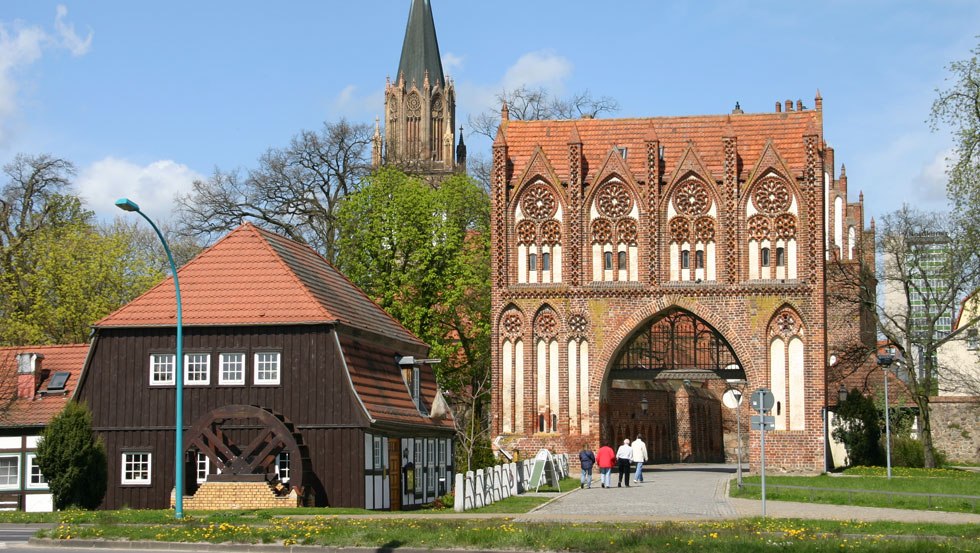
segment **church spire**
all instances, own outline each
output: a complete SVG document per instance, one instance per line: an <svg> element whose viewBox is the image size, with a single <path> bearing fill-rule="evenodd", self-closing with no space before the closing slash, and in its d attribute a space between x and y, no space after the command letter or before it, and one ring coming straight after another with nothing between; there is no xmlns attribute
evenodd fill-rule
<svg viewBox="0 0 980 553"><path fill-rule="evenodd" d="M426 75L434 88L437 84L440 88L445 88L445 81L431 7L429 0L412 0L401 56L399 67L396 79L403 76L407 87L414 85L422 89Z"/></svg>

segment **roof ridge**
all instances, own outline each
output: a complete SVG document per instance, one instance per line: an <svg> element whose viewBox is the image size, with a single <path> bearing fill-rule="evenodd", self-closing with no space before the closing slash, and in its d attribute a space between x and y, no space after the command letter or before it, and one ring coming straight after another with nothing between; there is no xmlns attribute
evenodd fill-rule
<svg viewBox="0 0 980 553"><path fill-rule="evenodd" d="M302 244L268 230L254 227L258 231L265 233L278 240L282 240L292 246L305 248L314 255L335 273L352 287L356 292L373 305L382 313L411 336L420 342L422 341L414 332L406 327L397 319L389 313L367 294L342 271L317 251L307 245ZM328 317L341 322L340 317L328 311L324 305L315 297L309 287L304 284L295 273L278 254L274 252L278 260L285 265L291 276L299 282L305 291ZM268 248L273 249L269 243L263 240ZM349 325L354 323L351 321L342 321Z"/></svg>
<svg viewBox="0 0 980 553"><path fill-rule="evenodd" d="M337 315L330 313L314 295L309 288L271 245L263 234L267 234L274 237L286 240L288 239L268 230L260 228L250 223L246 223L250 229L256 233L256 237L262 242L264 248L275 257L276 260L288 274L292 280L296 282L302 289L305 295L316 305L318 310L324 314L327 319L338 320ZM319 255L314 249L308 248L317 255Z"/></svg>

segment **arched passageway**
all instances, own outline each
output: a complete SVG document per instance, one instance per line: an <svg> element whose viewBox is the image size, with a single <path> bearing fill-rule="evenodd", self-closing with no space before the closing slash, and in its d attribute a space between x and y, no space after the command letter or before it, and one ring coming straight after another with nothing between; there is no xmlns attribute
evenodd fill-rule
<svg viewBox="0 0 980 553"><path fill-rule="evenodd" d="M745 380L745 372L730 344L715 328L689 311L675 307L658 313L630 334L614 357L603 384L600 407L601 443L613 445L627 438L642 436L647 445L650 462L724 462L730 433L734 440L736 420L735 414L722 405L722 395L732 382Z"/></svg>

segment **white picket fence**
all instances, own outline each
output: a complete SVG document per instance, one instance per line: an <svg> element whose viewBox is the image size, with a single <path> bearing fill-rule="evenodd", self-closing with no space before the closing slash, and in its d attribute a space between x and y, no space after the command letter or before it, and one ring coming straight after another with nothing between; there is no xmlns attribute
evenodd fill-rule
<svg viewBox="0 0 980 553"><path fill-rule="evenodd" d="M527 459L520 462L494 466L490 468L456 474L454 489L454 510L460 512L486 506L511 496L526 493L528 490L534 459ZM559 479L566 478L569 472L568 454L552 455L552 461L558 473Z"/></svg>

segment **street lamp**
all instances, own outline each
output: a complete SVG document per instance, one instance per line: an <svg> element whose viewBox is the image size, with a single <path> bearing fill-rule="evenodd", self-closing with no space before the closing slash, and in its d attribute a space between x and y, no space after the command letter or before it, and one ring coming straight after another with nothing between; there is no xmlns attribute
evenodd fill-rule
<svg viewBox="0 0 980 553"><path fill-rule="evenodd" d="M647 398L644 396L642 396L640 402L640 406L642 414L645 415L648 413L648 409L649 405Z"/></svg>
<svg viewBox="0 0 980 553"><path fill-rule="evenodd" d="M892 475L891 466L890 431L889 397L888 384L888 368L895 360L892 355L877 355L878 364L883 368L884 382L884 395L885 417L886 443L886 464L887 478L891 479Z"/></svg>
<svg viewBox="0 0 980 553"><path fill-rule="evenodd" d="M176 401L175 429L175 518L179 519L183 518L184 467L183 460L183 344L182 309L180 289L176 265L167 241L159 229L147 215L143 213L135 202L126 198L120 198L114 203L119 209L129 212L135 212L145 219L156 233L162 243L170 265L174 283L176 296L176 345L175 380Z"/></svg>
<svg viewBox="0 0 980 553"><path fill-rule="evenodd" d="M849 393L845 385L842 381L838 390L838 401L839 399L838 405L839 405L847 401Z"/></svg>

